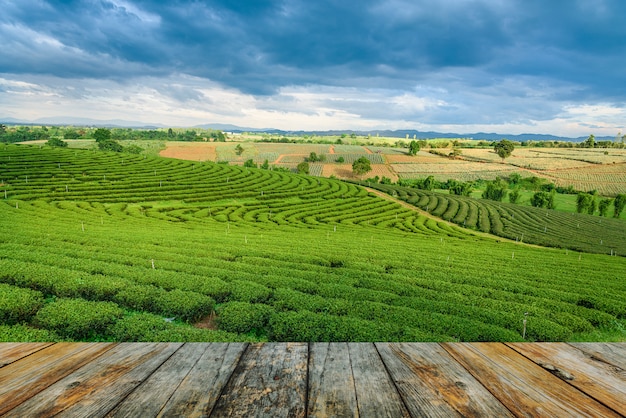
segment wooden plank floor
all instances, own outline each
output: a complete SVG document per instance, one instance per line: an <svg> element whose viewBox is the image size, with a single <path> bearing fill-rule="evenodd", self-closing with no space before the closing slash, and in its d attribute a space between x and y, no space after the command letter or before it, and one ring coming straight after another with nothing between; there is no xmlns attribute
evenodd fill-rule
<svg viewBox="0 0 626 418"><path fill-rule="evenodd" d="M0 416L15 417L79 416L84 417L229 416L315 417L338 416L406 417L411 416L540 416L553 417L578 416L601 417L626 416L626 343L334 343L273 343L257 344L235 343L0 343Z"/></svg>

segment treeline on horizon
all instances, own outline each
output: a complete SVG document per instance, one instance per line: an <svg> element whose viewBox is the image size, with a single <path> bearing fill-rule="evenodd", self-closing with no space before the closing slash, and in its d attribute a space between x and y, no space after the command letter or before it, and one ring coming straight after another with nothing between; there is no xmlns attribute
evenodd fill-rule
<svg viewBox="0 0 626 418"><path fill-rule="evenodd" d="M159 140L193 142L223 142L227 141L227 135L221 130L198 128L158 128L154 129L132 128L113 128L70 126L29 126L19 125L7 126L0 123L0 142L9 143L55 139L65 140L88 139L95 139L94 134L97 130L107 129L111 134L111 138L115 140ZM626 148L626 135L616 136L615 140L596 140L594 135L590 135L586 140L580 142L549 140L527 140L521 141L511 140L515 145L526 147L593 148ZM336 134L325 136L307 133L301 133L289 136L255 132L254 135L260 137L254 142L285 143L326 143L343 144L357 139L357 134L353 133ZM446 138L431 139L418 138L414 135L413 139L418 141L422 147L440 148L455 147L463 148L486 147L492 147L497 141L484 139ZM363 137L367 142L363 145L372 145L389 147L408 148L410 143L409 138L399 139L393 143L385 141L377 141L383 137L368 135Z"/></svg>

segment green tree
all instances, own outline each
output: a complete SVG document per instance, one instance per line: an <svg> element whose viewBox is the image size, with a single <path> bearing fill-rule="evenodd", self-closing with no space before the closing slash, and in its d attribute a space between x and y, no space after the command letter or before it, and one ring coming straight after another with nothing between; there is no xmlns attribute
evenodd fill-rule
<svg viewBox="0 0 626 418"><path fill-rule="evenodd" d="M341 156L339 157L335 160L337 163L344 163L345 161L344 157L343 156Z"/></svg>
<svg viewBox="0 0 626 418"><path fill-rule="evenodd" d="M482 198L497 201L502 201L507 194L508 184L498 177L496 180L487 183L487 186L485 190L482 194Z"/></svg>
<svg viewBox="0 0 626 418"><path fill-rule="evenodd" d="M594 135L589 135L589 137L584 141L583 146L587 148L594 148L596 143Z"/></svg>
<svg viewBox="0 0 626 418"><path fill-rule="evenodd" d="M626 205L626 194L618 194L615 198L613 202L614 204L614 217L618 218Z"/></svg>
<svg viewBox="0 0 626 418"><path fill-rule="evenodd" d="M449 193L451 194L465 196L469 196L471 192L472 186L472 182L462 182L454 180L449 180L448 185Z"/></svg>
<svg viewBox="0 0 626 418"><path fill-rule="evenodd" d="M409 147L409 155L415 156L420 150L420 144L416 141L414 140L410 142Z"/></svg>
<svg viewBox="0 0 626 418"><path fill-rule="evenodd" d="M257 164L255 163L253 159L249 159L245 161L243 166L247 168L257 168Z"/></svg>
<svg viewBox="0 0 626 418"><path fill-rule="evenodd" d="M519 200L521 195L520 196L520 192L519 188L514 188L509 194L509 202L514 204L518 203Z"/></svg>
<svg viewBox="0 0 626 418"><path fill-rule="evenodd" d="M612 200L609 198L605 199L600 200L598 207L600 216L606 217L608 213L608 209L610 205Z"/></svg>
<svg viewBox="0 0 626 418"><path fill-rule="evenodd" d="M100 150L105 151L121 152L124 150L123 146L116 141L111 139L107 139L109 140L102 140L98 141L98 146Z"/></svg>
<svg viewBox="0 0 626 418"><path fill-rule="evenodd" d="M297 168L297 172L300 174L309 174L309 163L305 161L298 164Z"/></svg>
<svg viewBox="0 0 626 418"><path fill-rule="evenodd" d="M589 212L592 207L594 212L596 208L592 206L592 202L595 201L595 197L588 193L580 193L577 195L576 204L577 212L580 213Z"/></svg>
<svg viewBox="0 0 626 418"><path fill-rule="evenodd" d="M105 141L107 141L111 139L111 130L104 128L98 128L93 134L93 138L99 143Z"/></svg>
<svg viewBox="0 0 626 418"><path fill-rule="evenodd" d="M553 209L555 208L554 196L554 192L539 191L534 194L531 198L531 205L535 207Z"/></svg>
<svg viewBox="0 0 626 418"><path fill-rule="evenodd" d="M352 165L353 173L356 175L361 176L371 171L371 165L370 160L363 156L354 161Z"/></svg>
<svg viewBox="0 0 626 418"><path fill-rule="evenodd" d="M61 148L69 146L68 145L68 144L62 140L58 138L51 138L45 143L49 146L54 147L61 147Z"/></svg>
<svg viewBox="0 0 626 418"><path fill-rule="evenodd" d="M265 170L269 169L269 163L268 159L265 159L263 163L260 167L261 169L265 169Z"/></svg>
<svg viewBox="0 0 626 418"><path fill-rule="evenodd" d="M510 140L503 139L495 144L494 146L494 150L502 159L504 162L504 159L509 157L512 153L515 147L513 142L509 141Z"/></svg>
<svg viewBox="0 0 626 418"><path fill-rule="evenodd" d="M315 152L311 152L308 158L305 159L305 161L310 162L315 162L319 161L319 157L318 156Z"/></svg>
<svg viewBox="0 0 626 418"><path fill-rule="evenodd" d="M64 139L77 139L81 137L80 133L78 132L74 129L69 129L65 131L63 135Z"/></svg>
<svg viewBox="0 0 626 418"><path fill-rule="evenodd" d="M237 146L235 148L236 155L241 156L243 154L244 150L244 148L240 145L242 144L237 144Z"/></svg>

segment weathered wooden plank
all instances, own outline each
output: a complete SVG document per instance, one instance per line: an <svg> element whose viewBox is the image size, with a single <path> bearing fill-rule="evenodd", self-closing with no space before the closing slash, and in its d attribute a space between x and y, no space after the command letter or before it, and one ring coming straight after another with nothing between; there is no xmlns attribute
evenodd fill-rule
<svg viewBox="0 0 626 418"><path fill-rule="evenodd" d="M31 354L49 346L54 343L2 343L0 346L0 368L1 368Z"/></svg>
<svg viewBox="0 0 626 418"><path fill-rule="evenodd" d="M7 413L29 399L86 364L114 347L114 344L103 343L99 344L79 343L58 343L49 346L0 369L0 415Z"/></svg>
<svg viewBox="0 0 626 418"><path fill-rule="evenodd" d="M212 343L206 345L207 349L190 372L178 387L159 415L163 417L208 417L215 405L223 389L236 367L247 345L243 343Z"/></svg>
<svg viewBox="0 0 626 418"><path fill-rule="evenodd" d="M592 359L602 361L616 366L626 370L626 343L569 343L573 346L581 350L591 357Z"/></svg>
<svg viewBox="0 0 626 418"><path fill-rule="evenodd" d="M155 417L168 401L178 386L187 375L207 349L208 344L185 344L160 366L149 378L136 388L106 416L125 417Z"/></svg>
<svg viewBox="0 0 626 418"><path fill-rule="evenodd" d="M100 417L105 415L111 410L129 393L140 384L171 356L182 345L179 343L121 343L100 356L80 369L60 380L11 411L14 416L22 417L39 416L52 416L58 414L62 416Z"/></svg>
<svg viewBox="0 0 626 418"><path fill-rule="evenodd" d="M626 415L626 370L604 362L593 359L577 348L564 343L510 343L509 346L538 365L617 412Z"/></svg>
<svg viewBox="0 0 626 418"><path fill-rule="evenodd" d="M358 417L358 411L354 381L350 361L350 353L347 343L315 343L310 346L309 358L308 387L308 417L327 417L331 416Z"/></svg>
<svg viewBox="0 0 626 418"><path fill-rule="evenodd" d="M359 412L360 417L408 417L409 414L391 378L388 373L377 349L372 343L350 343L349 348L353 374L355 382Z"/></svg>
<svg viewBox="0 0 626 418"><path fill-rule="evenodd" d="M506 417L511 415L501 402L497 399L466 370L458 363L438 344L426 343L398 343L384 344L376 343L378 349L409 410L413 416L437 416L441 417L462 416L493 416Z"/></svg>
<svg viewBox="0 0 626 418"><path fill-rule="evenodd" d="M266 343L264 344L251 344L246 350L211 414L216 417L229 416L247 417L262 416L278 416L301 417L305 415L308 347L306 343Z"/></svg>
<svg viewBox="0 0 626 418"><path fill-rule="evenodd" d="M443 343L443 347L514 414L520 416L595 416L609 417L618 416L615 412L584 394L508 347L504 344L490 343Z"/></svg>

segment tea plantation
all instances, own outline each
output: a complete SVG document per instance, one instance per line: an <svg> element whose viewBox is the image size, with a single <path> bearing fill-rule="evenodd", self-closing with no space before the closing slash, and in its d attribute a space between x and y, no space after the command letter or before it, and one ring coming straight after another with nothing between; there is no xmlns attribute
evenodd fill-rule
<svg viewBox="0 0 626 418"><path fill-rule="evenodd" d="M265 170L112 153L27 146L0 146L0 341L76 340L99 341L498 341L626 340L626 259L620 245L611 243L614 255L549 248L475 235L471 230L428 218L395 202L379 198L357 185L333 180ZM622 220L594 229L595 238L626 236ZM592 222L581 216L582 225ZM205 327L192 326L201 320Z"/></svg>

